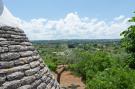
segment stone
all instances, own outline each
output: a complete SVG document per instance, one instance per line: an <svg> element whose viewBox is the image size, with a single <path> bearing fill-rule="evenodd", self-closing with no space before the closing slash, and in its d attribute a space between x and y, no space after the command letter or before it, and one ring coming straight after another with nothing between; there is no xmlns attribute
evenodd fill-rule
<svg viewBox="0 0 135 89"><path fill-rule="evenodd" d="M26 76L28 77L24 77L24 78L20 80L23 85L25 85L33 83L36 79L36 77L34 76Z"/></svg>
<svg viewBox="0 0 135 89"><path fill-rule="evenodd" d="M20 65L27 64L31 62L31 60L29 60L33 57L26 57L22 58L18 58L20 59L14 61L15 66L16 65Z"/></svg>
<svg viewBox="0 0 135 89"><path fill-rule="evenodd" d="M33 69L27 70L25 71L25 75L29 76L34 74L38 72L40 69L40 67L38 67Z"/></svg>
<svg viewBox="0 0 135 89"><path fill-rule="evenodd" d="M40 62L39 58L40 60L40 56L38 55L34 56L34 54L32 57L34 62L34 60L39 60L39 62ZM42 62L43 62L43 61L42 60Z"/></svg>
<svg viewBox="0 0 135 89"><path fill-rule="evenodd" d="M45 83L41 83L37 88L38 89L46 89L46 85L47 86Z"/></svg>
<svg viewBox="0 0 135 89"><path fill-rule="evenodd" d="M4 61L0 61L0 69L5 68L10 68L14 66L14 62L12 61L6 62Z"/></svg>
<svg viewBox="0 0 135 89"><path fill-rule="evenodd" d="M9 61L14 60L20 57L19 53L4 53L0 55L1 60L5 61Z"/></svg>
<svg viewBox="0 0 135 89"><path fill-rule="evenodd" d="M7 26L2 26L4 27L0 27L0 89L60 89L60 86L48 68L45 64L42 59L38 53L32 45L32 44L28 39L25 34L21 29Z"/></svg>
<svg viewBox="0 0 135 89"><path fill-rule="evenodd" d="M20 52L21 57L23 57L32 56L33 52L31 51L23 51L25 52Z"/></svg>
<svg viewBox="0 0 135 89"><path fill-rule="evenodd" d="M32 89L31 86L32 85L25 85L23 86L22 86L16 89Z"/></svg>
<svg viewBox="0 0 135 89"><path fill-rule="evenodd" d="M22 78L24 75L24 73L20 72L17 72L13 73L7 76L7 80L9 80L9 81Z"/></svg>
<svg viewBox="0 0 135 89"><path fill-rule="evenodd" d="M40 63L40 67L43 68L46 66L42 63Z"/></svg>
<svg viewBox="0 0 135 89"><path fill-rule="evenodd" d="M28 42L24 42L20 43L21 45L32 46L32 43Z"/></svg>
<svg viewBox="0 0 135 89"><path fill-rule="evenodd" d="M1 85L6 81L6 77L0 77L0 85Z"/></svg>
<svg viewBox="0 0 135 89"><path fill-rule="evenodd" d="M38 61L34 61L30 63L31 68L34 68L40 65L40 62Z"/></svg>
<svg viewBox="0 0 135 89"><path fill-rule="evenodd" d="M25 64L25 65L15 67L6 69L1 69L0 74L7 74L19 71L22 71L30 69L30 65L29 64Z"/></svg>
<svg viewBox="0 0 135 89"><path fill-rule="evenodd" d="M34 47L32 46L27 46L27 50L35 51Z"/></svg>
<svg viewBox="0 0 135 89"><path fill-rule="evenodd" d="M6 39L4 38L0 38L0 41L6 41Z"/></svg>
<svg viewBox="0 0 135 89"><path fill-rule="evenodd" d="M0 41L0 46L8 46L9 44L9 42L7 41Z"/></svg>
<svg viewBox="0 0 135 89"><path fill-rule="evenodd" d="M3 89L16 89L21 86L21 81L19 80L15 80L11 82L5 82L3 85Z"/></svg>
<svg viewBox="0 0 135 89"><path fill-rule="evenodd" d="M8 52L8 48L6 47L0 47L0 53Z"/></svg>
<svg viewBox="0 0 135 89"><path fill-rule="evenodd" d="M43 75L38 71L39 72L35 74L36 79L38 79L42 78Z"/></svg>
<svg viewBox="0 0 135 89"><path fill-rule="evenodd" d="M32 89L34 89L34 88L39 86L42 82L41 80L37 80L33 83L32 84Z"/></svg>
<svg viewBox="0 0 135 89"><path fill-rule="evenodd" d="M27 50L27 46L15 45L10 45L9 47L9 51L13 52L26 51Z"/></svg>

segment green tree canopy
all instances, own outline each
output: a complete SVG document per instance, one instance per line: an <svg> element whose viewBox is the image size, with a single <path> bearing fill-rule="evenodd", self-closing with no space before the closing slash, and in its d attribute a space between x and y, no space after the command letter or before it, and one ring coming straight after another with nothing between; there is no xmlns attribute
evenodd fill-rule
<svg viewBox="0 0 135 89"><path fill-rule="evenodd" d="M132 23L131 24L128 28L128 29L122 32L121 35L122 37L123 35L122 42L122 46L126 48L127 52L131 54L132 58L132 60L129 65L130 65L130 67L135 69L135 16L133 17L128 21ZM135 13L135 12L134 11L134 13Z"/></svg>

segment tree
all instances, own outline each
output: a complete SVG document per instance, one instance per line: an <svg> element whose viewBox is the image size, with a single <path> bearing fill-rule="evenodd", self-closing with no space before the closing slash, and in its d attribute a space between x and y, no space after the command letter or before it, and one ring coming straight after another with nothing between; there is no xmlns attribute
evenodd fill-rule
<svg viewBox="0 0 135 89"><path fill-rule="evenodd" d="M131 54L132 59L130 63L129 62L129 67L132 68L134 68L135 70L135 16L133 17L128 21L132 23L131 24L128 28L128 29L122 32L121 35L122 37L123 35L122 41L121 39L122 43L122 46L124 46L127 52ZM134 13L135 13L135 12L134 11Z"/></svg>
<svg viewBox="0 0 135 89"><path fill-rule="evenodd" d="M62 73L66 70L67 66L68 65L59 65L57 68L56 72L57 76L57 80L60 85L60 83Z"/></svg>

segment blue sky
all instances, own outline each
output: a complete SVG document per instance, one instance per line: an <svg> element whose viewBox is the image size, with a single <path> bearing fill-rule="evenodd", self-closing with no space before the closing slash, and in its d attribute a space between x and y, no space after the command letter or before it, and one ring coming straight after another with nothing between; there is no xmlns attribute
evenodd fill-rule
<svg viewBox="0 0 135 89"><path fill-rule="evenodd" d="M115 39L120 38L120 33L123 31L130 25L128 21L131 16L135 15L131 12L135 11L135 1L131 0L4 0L4 2L7 7L12 13L13 14L20 25L20 26L25 32L29 38L29 39L34 40L49 40L54 39L52 40L59 39Z"/></svg>
<svg viewBox="0 0 135 89"><path fill-rule="evenodd" d="M57 19L63 17L68 13L73 12L78 12L79 15L83 17L84 16L86 16L92 18L107 19L111 19L115 17L120 15L124 15L130 17L135 9L135 1L133 0L4 0L4 1L8 8L10 8L10 9L14 15L23 19L27 19L25 20L36 18L42 17L52 19Z"/></svg>

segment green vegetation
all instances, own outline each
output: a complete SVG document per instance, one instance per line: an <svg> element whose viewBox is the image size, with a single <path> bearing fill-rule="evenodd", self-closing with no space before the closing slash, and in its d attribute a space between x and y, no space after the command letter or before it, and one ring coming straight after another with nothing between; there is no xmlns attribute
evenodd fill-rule
<svg viewBox="0 0 135 89"><path fill-rule="evenodd" d="M128 21L132 23L134 25L132 25L125 31L120 34L125 37L122 39L122 43L123 47L125 47L128 53L130 53L132 57L131 56L131 61L129 65L131 67L129 68L134 68L135 70L135 24L134 26L135 21L135 17L133 17Z"/></svg>
<svg viewBox="0 0 135 89"><path fill-rule="evenodd" d="M33 42L44 60L51 70L55 72L58 65L68 65L67 69L71 71L78 76L82 76L82 80L86 85L86 89L135 89L135 40L135 26L131 25L128 29L121 34L124 37L121 42L118 40L70 40L64 41L66 40L56 41L39 41ZM135 22L135 17L134 17L129 21L134 22ZM121 46L122 43L122 48Z"/></svg>

